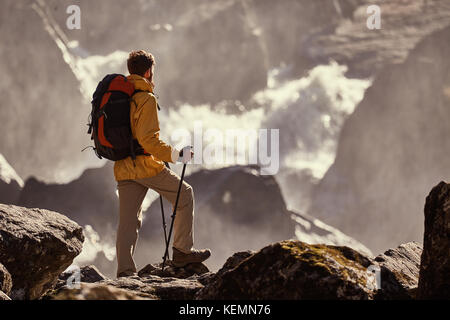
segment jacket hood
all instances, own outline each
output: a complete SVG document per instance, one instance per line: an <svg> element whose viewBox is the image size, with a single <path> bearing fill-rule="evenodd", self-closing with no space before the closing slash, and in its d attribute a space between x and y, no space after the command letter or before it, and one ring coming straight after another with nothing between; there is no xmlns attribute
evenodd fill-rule
<svg viewBox="0 0 450 320"><path fill-rule="evenodd" d="M127 79L134 84L135 88L135 90L139 90L146 91L153 93L153 87L151 83L145 78L139 75L134 74L130 74L132 75L127 76Z"/></svg>

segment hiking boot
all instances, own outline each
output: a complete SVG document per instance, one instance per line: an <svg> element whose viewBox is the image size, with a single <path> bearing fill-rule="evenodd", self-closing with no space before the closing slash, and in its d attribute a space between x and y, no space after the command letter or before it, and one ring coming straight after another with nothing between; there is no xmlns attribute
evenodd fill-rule
<svg viewBox="0 0 450 320"><path fill-rule="evenodd" d="M183 267L190 263L200 263L204 261L210 257L211 253L210 249L201 249L203 250L192 249L190 253L188 254L182 252L175 248L173 248L173 256L172 265L176 267Z"/></svg>

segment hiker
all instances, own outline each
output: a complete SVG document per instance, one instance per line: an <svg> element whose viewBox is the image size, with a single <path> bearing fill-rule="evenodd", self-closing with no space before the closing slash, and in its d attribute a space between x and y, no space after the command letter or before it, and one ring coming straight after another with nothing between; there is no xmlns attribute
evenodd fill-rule
<svg viewBox="0 0 450 320"><path fill-rule="evenodd" d="M130 74L127 78L138 92L132 96L130 107L130 118L132 134L146 152L138 155L134 159L130 156L114 163L114 173L119 194L120 214L116 243L117 260L118 264L117 277L136 275L136 268L133 257L142 220L142 203L149 188L153 189L174 205L176 200L179 185L180 177L167 167L164 162L175 163L179 161L186 163L192 159L193 151L189 148L183 148L182 152L162 141L159 137L158 103L153 92L154 84L153 80L155 60L151 53L141 50L131 52L127 61L128 70ZM182 267L190 263L202 262L208 258L211 253L209 249L197 250L193 248L194 193L192 187L183 181L179 198L174 225L173 257L172 264L177 267Z"/></svg>

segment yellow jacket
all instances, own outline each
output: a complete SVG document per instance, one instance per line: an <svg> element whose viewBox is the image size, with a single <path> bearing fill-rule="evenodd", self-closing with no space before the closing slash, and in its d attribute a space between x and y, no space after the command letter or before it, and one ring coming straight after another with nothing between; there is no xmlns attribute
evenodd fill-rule
<svg viewBox="0 0 450 320"><path fill-rule="evenodd" d="M115 162L114 167L114 174L116 181L128 179L137 179L155 176L164 169L164 161L169 162L176 162L179 151L159 139L159 125L157 103L151 83L143 77L135 74L131 74L126 78L134 84L136 90L140 90L144 91L135 94L130 105L130 119L133 138L137 139L146 152L150 153L150 156L144 155L137 155L134 166L131 156Z"/></svg>

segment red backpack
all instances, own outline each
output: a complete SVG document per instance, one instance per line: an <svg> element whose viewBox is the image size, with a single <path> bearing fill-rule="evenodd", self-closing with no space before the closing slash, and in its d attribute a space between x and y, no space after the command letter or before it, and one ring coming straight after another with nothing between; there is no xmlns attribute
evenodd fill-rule
<svg viewBox="0 0 450 320"><path fill-rule="evenodd" d="M132 135L130 120L130 101L134 94L141 91L135 89L133 84L124 75L118 74L111 74L104 77L97 87L93 95L92 106L92 110L90 114L90 119L89 128L87 133L91 135L91 140L94 140L95 147L93 147L96 154L100 159L105 158L114 161L120 160L131 156L133 160L139 155L149 155Z"/></svg>

